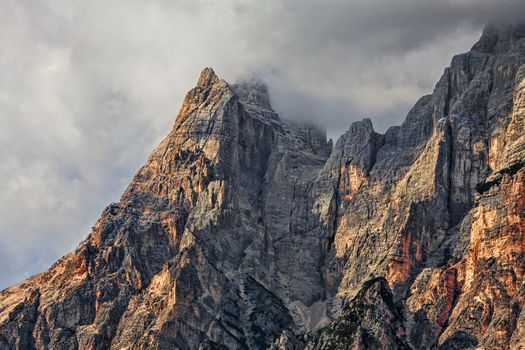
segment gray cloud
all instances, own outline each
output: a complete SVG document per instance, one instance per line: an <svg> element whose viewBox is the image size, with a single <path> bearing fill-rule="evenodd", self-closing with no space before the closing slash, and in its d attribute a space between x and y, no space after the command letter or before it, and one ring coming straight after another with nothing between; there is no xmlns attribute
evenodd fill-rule
<svg viewBox="0 0 525 350"><path fill-rule="evenodd" d="M406 112L421 94L429 93L453 54L468 50L479 35L484 22L508 18L525 10L521 0L387 0L355 1L272 0L264 1L232 0L125 1L5 0L0 3L0 164L0 182L3 186L0 205L0 287L19 281L31 274L45 269L58 257L74 247L88 232L105 205L111 201L116 201L135 171L170 128L185 92L194 85L200 70L205 66L213 66L218 74L230 81L254 71L268 81L274 106L284 117L320 120L333 138L343 132L353 120L370 117L380 131L402 121Z"/></svg>

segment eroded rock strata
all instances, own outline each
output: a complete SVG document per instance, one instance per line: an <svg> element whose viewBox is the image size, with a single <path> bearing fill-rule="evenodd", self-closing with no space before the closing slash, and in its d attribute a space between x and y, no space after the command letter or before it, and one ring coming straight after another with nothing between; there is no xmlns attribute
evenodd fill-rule
<svg viewBox="0 0 525 350"><path fill-rule="evenodd" d="M196 87L187 94L173 128L134 178L118 203L109 204L87 238L71 253L60 259L47 271L0 292L0 349L481 349L525 349L525 106L525 25L488 26L470 52L455 56L431 94L420 98L401 126L392 127L383 135L375 132L369 119L355 122L333 147L319 127L281 119L272 109L265 85L256 79L228 85L208 67L202 72Z"/></svg>

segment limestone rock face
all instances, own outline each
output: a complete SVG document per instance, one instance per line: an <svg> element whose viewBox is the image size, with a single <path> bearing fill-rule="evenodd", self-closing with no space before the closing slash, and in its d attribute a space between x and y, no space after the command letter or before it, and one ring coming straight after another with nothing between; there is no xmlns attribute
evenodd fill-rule
<svg viewBox="0 0 525 350"><path fill-rule="evenodd" d="M315 333L307 343L305 349L382 349L410 349L404 340L405 336L401 316L393 301L392 294L384 277L370 280L363 284L362 288L358 294L330 325Z"/></svg>
<svg viewBox="0 0 525 350"><path fill-rule="evenodd" d="M0 292L0 349L403 349L525 349L525 73L525 24L487 26L479 42L467 53L455 56L432 92L418 101L402 125L390 128L384 135L375 132L370 119L355 122L333 147L321 127L282 119L272 109L266 85L255 78L228 85L209 68L203 70L196 86L187 93L173 128L133 179L118 203L108 205L88 236L75 251L62 257L47 271Z"/></svg>

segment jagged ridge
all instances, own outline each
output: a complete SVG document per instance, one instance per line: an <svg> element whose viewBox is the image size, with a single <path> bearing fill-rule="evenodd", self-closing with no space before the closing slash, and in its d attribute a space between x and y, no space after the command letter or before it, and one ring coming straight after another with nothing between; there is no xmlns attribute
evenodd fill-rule
<svg viewBox="0 0 525 350"><path fill-rule="evenodd" d="M271 107L266 86L256 79L229 85L208 68L202 71L196 87L188 92L174 126L136 175L119 202L107 206L90 234L75 251L63 257L48 270L0 293L0 349L217 348L387 348L520 348L524 333L523 286L525 192L523 162L524 157L525 55L525 26L487 26L480 41L467 54L456 55L431 94L420 99L401 126L389 129L383 136L375 132L369 119L354 123L333 147L319 128L280 119Z"/></svg>

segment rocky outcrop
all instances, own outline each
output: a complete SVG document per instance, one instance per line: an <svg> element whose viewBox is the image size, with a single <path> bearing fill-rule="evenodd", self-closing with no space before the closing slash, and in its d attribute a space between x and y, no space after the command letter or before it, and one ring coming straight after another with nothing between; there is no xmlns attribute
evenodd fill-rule
<svg viewBox="0 0 525 350"><path fill-rule="evenodd" d="M328 326L315 333L307 342L305 349L319 349L323 350L336 349L410 349L404 340L405 336L402 320L402 316L394 303L392 294L384 278L377 278L364 283L361 290L353 300L342 310L337 319Z"/></svg>
<svg viewBox="0 0 525 350"><path fill-rule="evenodd" d="M525 252L524 237L525 211L525 169L520 169L513 175L508 174L503 177L499 185L487 190L478 200L478 205L473 209L470 248L463 261L464 265L461 278L461 292L448 320L448 326L440 337L440 343L446 343L458 333L466 333L477 340L477 345L486 348L496 348L508 345L516 327L516 323L525 301L524 297L523 280Z"/></svg>
<svg viewBox="0 0 525 350"><path fill-rule="evenodd" d="M64 257L47 272L2 292L0 312L1 331L0 348L39 348L197 348L203 344L219 344L228 348L265 348L285 330L312 329L325 318L324 306L315 303L326 298L322 284L320 264L327 245L317 214L310 211L312 186L315 175L323 166L331 150L322 131L314 127L281 121L270 106L266 88L257 80L229 86L207 67L202 73L196 87L188 93L172 130L136 175L119 202L108 206L88 237L75 252Z"/></svg>
<svg viewBox="0 0 525 350"><path fill-rule="evenodd" d="M525 149L524 129L525 83L525 25L488 26L470 52L454 57L431 94L420 99L400 126L390 128L384 135L375 132L369 119L354 123L333 147L320 127L281 119L272 109L266 86L256 78L229 85L209 68L204 69L195 88L188 92L172 129L135 176L118 203L109 204L85 241L45 272L0 292L0 349L369 349L492 349L523 348L525 343L524 281Z"/></svg>

